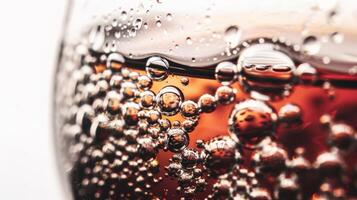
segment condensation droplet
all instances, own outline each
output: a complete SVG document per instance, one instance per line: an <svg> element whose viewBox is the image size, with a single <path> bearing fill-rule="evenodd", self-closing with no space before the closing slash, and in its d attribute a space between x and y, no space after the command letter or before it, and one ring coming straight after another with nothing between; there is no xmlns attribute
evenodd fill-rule
<svg viewBox="0 0 357 200"><path fill-rule="evenodd" d="M172 21L172 19L173 17L171 13L167 13L166 17L167 21Z"/></svg>
<svg viewBox="0 0 357 200"><path fill-rule="evenodd" d="M135 28L136 30L137 28L137 30L141 28L142 24L142 19L139 18L135 20L133 24Z"/></svg>
<svg viewBox="0 0 357 200"><path fill-rule="evenodd" d="M162 25L162 24L161 20L157 20L156 22L156 26L159 27L163 26Z"/></svg>
<svg viewBox="0 0 357 200"><path fill-rule="evenodd" d="M320 50L321 44L317 37L313 36L309 36L305 38L304 39L302 44L302 48L303 52L309 55L316 55Z"/></svg>
<svg viewBox="0 0 357 200"><path fill-rule="evenodd" d="M224 38L226 42L230 48L235 48L240 43L242 32L239 28L240 27L234 26L230 26L225 30L225 34Z"/></svg>
<svg viewBox="0 0 357 200"><path fill-rule="evenodd" d="M343 34L338 32L335 32L331 34L330 37L331 41L337 44L341 44L344 40L344 36Z"/></svg>
<svg viewBox="0 0 357 200"><path fill-rule="evenodd" d="M105 31L103 26L97 26L92 29L89 34L89 41L90 45L93 50L100 50L103 46L105 42Z"/></svg>
<svg viewBox="0 0 357 200"><path fill-rule="evenodd" d="M193 45L191 44L193 43L191 37L187 37L186 39L186 43L189 45Z"/></svg>

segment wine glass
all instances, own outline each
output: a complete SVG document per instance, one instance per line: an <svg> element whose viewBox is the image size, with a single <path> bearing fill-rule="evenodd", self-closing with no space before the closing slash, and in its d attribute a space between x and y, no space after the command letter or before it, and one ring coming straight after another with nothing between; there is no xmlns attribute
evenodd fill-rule
<svg viewBox="0 0 357 200"><path fill-rule="evenodd" d="M357 87L357 2L352 1L316 0L284 1L280 0L220 1L210 0L182 1L164 0L79 0L69 2L68 10L55 81L54 124L60 169L69 198L79 199L345 199L357 197L356 133Z"/></svg>

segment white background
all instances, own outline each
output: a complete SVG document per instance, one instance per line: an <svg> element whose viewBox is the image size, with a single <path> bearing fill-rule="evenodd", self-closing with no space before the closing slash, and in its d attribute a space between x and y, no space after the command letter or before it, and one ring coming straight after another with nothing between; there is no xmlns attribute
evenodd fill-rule
<svg viewBox="0 0 357 200"><path fill-rule="evenodd" d="M68 0L0 0L0 7L0 135L0 199L5 200L57 200L64 199L56 167L51 128L51 92L53 85L52 80L61 32L63 25L66 4Z"/></svg>

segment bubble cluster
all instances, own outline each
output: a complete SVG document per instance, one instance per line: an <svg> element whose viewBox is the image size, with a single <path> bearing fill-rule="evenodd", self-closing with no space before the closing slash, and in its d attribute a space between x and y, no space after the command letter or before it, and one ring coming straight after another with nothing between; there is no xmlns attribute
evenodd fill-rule
<svg viewBox="0 0 357 200"><path fill-rule="evenodd" d="M325 81L322 71L309 62L300 62L299 58L291 56L295 53L308 58L320 54L321 42L344 43L344 34L335 31L326 38L311 35L304 38L301 47L279 38L259 38L242 42L242 26L231 25L223 33L213 33L212 40L224 40L226 44L225 51L214 59L215 64L203 69L174 62L174 58L160 54L138 59L133 51L124 56L117 51L118 43L113 42L113 38L131 40L138 36L139 32L152 26L167 34L166 23L173 24L174 12L156 16L152 22L131 16L135 9L120 10L119 19L109 20L111 25L99 25L90 30L84 43L65 54L64 67L59 69L58 82L65 84L57 88L56 106L58 118L56 123L65 154L64 158L75 199L155 199L179 197L187 199L349 199L357 186L354 182L357 172L349 166L355 161L347 159L356 152L357 137L353 123L334 118L335 110L332 115L322 115L320 128L309 124L310 116L305 104L290 99L295 89L310 84L313 92L323 81L322 89L329 90L333 88L333 81ZM192 48L201 43L209 47L211 42L193 35L185 35L182 39L186 46L172 40L171 53L184 48ZM199 65L206 61L192 54L188 59L192 65ZM316 134L305 131L311 127L324 133L315 141ZM202 81L208 85L200 85L199 78L208 75L212 80ZM319 59L326 65L333 62L329 57ZM223 122L228 122L228 127L215 127ZM310 103L318 104L320 99L312 99ZM217 122L211 118L218 116ZM230 110L229 116L223 113ZM178 192L173 194L172 187ZM228 60L224 56L233 57Z"/></svg>

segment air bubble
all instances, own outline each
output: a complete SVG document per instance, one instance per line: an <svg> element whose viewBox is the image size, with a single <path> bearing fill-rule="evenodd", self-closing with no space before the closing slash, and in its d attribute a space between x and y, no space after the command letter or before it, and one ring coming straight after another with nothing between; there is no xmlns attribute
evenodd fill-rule
<svg viewBox="0 0 357 200"><path fill-rule="evenodd" d="M230 62L222 62L218 64L215 69L215 77L218 81L224 85L228 85L236 81L238 77L238 73L237 66L234 64Z"/></svg>
<svg viewBox="0 0 357 200"><path fill-rule="evenodd" d="M189 79L186 77L182 77L180 80L181 84L185 86L187 86L189 83Z"/></svg>
<svg viewBox="0 0 357 200"><path fill-rule="evenodd" d="M204 146L204 152L203 156L205 169L209 170L211 175L215 176L219 175L224 174L230 171L234 165L242 161L241 153L239 152L237 147L237 143L228 136L220 136L214 138L207 142Z"/></svg>
<svg viewBox="0 0 357 200"><path fill-rule="evenodd" d="M168 134L167 145L168 149L173 152L179 152L186 148L188 146L189 142L189 137L187 133L183 130L178 128L172 128L174 129L170 129L167 134Z"/></svg>
<svg viewBox="0 0 357 200"><path fill-rule="evenodd" d="M106 67L115 71L119 71L123 65L123 64L125 61L124 57L120 54L118 53L112 53L108 56L106 64Z"/></svg>
<svg viewBox="0 0 357 200"><path fill-rule="evenodd" d="M140 94L141 98L140 99L140 105L145 108L150 108L154 107L156 103L156 98L155 100L156 96L155 93L151 91L145 91Z"/></svg>
<svg viewBox="0 0 357 200"><path fill-rule="evenodd" d="M241 141L247 148L253 148L261 141L267 136L271 136L274 132L275 124L277 120L277 116L273 109L265 103L261 101L255 100L250 99L236 104L233 110L230 115L228 125L229 123L229 130L231 137L237 141Z"/></svg>
<svg viewBox="0 0 357 200"><path fill-rule="evenodd" d="M157 20L156 22L156 26L159 27L163 26L162 25L162 24L161 20Z"/></svg>
<svg viewBox="0 0 357 200"><path fill-rule="evenodd" d="M257 173L264 174L268 173L273 175L277 175L281 173L285 168L286 166L286 162L288 158L287 156L287 152L283 149L277 146L273 143L272 144L268 144L263 146L262 149L257 149L253 154L253 160L255 167L255 172Z"/></svg>
<svg viewBox="0 0 357 200"><path fill-rule="evenodd" d="M194 102L190 100L188 100L184 102L181 105L181 115L185 117L186 118L193 118L197 117L199 112L198 105Z"/></svg>
<svg viewBox="0 0 357 200"><path fill-rule="evenodd" d="M127 12L126 11L122 11L120 17L121 17L121 21L122 19L123 21L127 19Z"/></svg>
<svg viewBox="0 0 357 200"><path fill-rule="evenodd" d="M124 104L122 108L123 117L127 125L132 126L132 125L136 125L138 121L138 114L140 110L140 106L137 104L133 102L128 102Z"/></svg>
<svg viewBox="0 0 357 200"><path fill-rule="evenodd" d="M174 115L179 112L182 101L183 103L184 98L183 94L177 87L173 86L166 86L160 90L156 97L156 100L160 110L161 113L165 115L170 116Z"/></svg>
<svg viewBox="0 0 357 200"><path fill-rule="evenodd" d="M217 101L218 102L224 105L230 104L231 103L235 100L235 96L236 96L234 91L233 88L232 88L228 86L221 86L216 90L215 97Z"/></svg>
<svg viewBox="0 0 357 200"><path fill-rule="evenodd" d="M168 75L169 63L165 59L158 57L150 57L146 63L146 71L148 76L152 79L156 81L162 81L166 79Z"/></svg>
<svg viewBox="0 0 357 200"><path fill-rule="evenodd" d="M217 106L217 102L214 96L213 96L209 94L205 94L201 96L198 101L198 105L201 111L205 113L209 113L213 112L216 108Z"/></svg>
<svg viewBox="0 0 357 200"><path fill-rule="evenodd" d="M273 100L278 99L284 97L284 93L288 87L292 85L294 78L294 72L296 68L294 63L290 57L283 52L276 50L274 44L264 43L250 46L241 52L237 65L239 70L241 74L240 82L249 93L256 92L268 97L268 99Z"/></svg>
<svg viewBox="0 0 357 200"><path fill-rule="evenodd" d="M304 82L308 82L312 83L316 81L317 79L317 72L316 68L312 67L309 63L303 63L298 66L296 71L294 72L297 77L299 77L300 81Z"/></svg>
<svg viewBox="0 0 357 200"><path fill-rule="evenodd" d="M152 87L153 83L151 79L148 76L142 75L138 77L138 84L137 82L138 88L139 88L143 90L148 90Z"/></svg>
<svg viewBox="0 0 357 200"><path fill-rule="evenodd" d="M122 96L118 93L115 91L112 91L108 92L104 100L104 104L105 110L109 112L109 113L113 115L118 114L121 108L121 104Z"/></svg>
<svg viewBox="0 0 357 200"><path fill-rule="evenodd" d="M142 19L139 18L135 20L133 24L136 30L140 29L142 25Z"/></svg>
<svg viewBox="0 0 357 200"><path fill-rule="evenodd" d="M279 121L286 123L288 124L286 125L292 125L301 124L302 122L302 112L300 107L294 104L290 103L287 104L281 107L278 113L279 119Z"/></svg>

